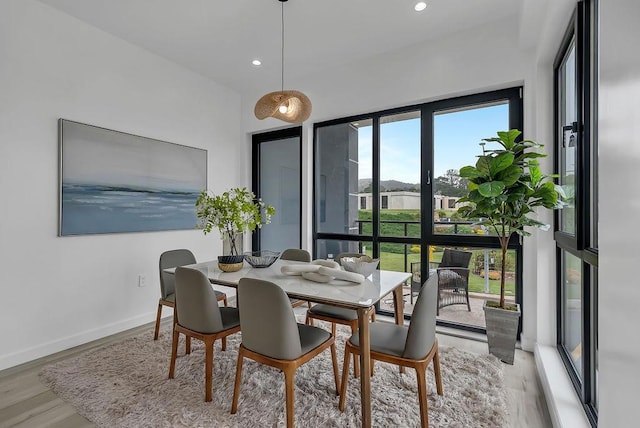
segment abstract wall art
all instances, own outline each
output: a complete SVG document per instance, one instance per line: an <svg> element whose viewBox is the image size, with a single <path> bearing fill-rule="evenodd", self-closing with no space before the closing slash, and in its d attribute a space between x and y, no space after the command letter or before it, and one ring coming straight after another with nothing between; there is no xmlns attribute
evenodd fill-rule
<svg viewBox="0 0 640 428"><path fill-rule="evenodd" d="M120 132L64 119L59 119L59 178L60 188L59 209L60 213L59 236L171 230L192 229L196 227L195 202L200 191L207 188L207 150L200 149Z"/></svg>

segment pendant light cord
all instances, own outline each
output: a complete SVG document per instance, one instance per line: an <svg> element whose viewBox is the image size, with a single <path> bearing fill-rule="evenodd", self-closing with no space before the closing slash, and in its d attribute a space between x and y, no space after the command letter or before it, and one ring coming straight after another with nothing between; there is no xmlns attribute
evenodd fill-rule
<svg viewBox="0 0 640 428"><path fill-rule="evenodd" d="M281 1L281 35L282 33L281 42L281 91L284 91L284 56L285 36L284 13L284 3L285 2Z"/></svg>

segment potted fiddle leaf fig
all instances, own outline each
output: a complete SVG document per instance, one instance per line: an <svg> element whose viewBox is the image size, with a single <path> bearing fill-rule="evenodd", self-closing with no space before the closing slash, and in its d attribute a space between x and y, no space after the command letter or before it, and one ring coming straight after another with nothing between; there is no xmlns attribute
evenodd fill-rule
<svg viewBox="0 0 640 428"><path fill-rule="evenodd" d="M538 151L544 146L530 140L517 140L521 134L519 130L514 129L497 133L497 137L483 139L483 152L478 158L475 166L466 166L460 169L460 176L468 180L468 193L458 201L466 204L457 210L463 217L476 221L498 237L501 249L500 302L486 301L484 305L489 351L506 363L513 364L520 310L519 304L506 304L505 297L506 255L510 238L514 234L525 236L531 235L526 228L531 227L548 230L550 226L539 221L533 217L538 206L549 209L560 208L563 204L564 193L561 188L552 181L553 176L545 176L540 170L538 159L548 156ZM497 143L500 148L484 151L485 143Z"/></svg>
<svg viewBox="0 0 640 428"><path fill-rule="evenodd" d="M243 260L243 255L239 253L237 241L243 233L251 232L265 224L270 223L271 218L275 213L275 208L265 203L246 188L233 188L218 195L212 195L203 189L196 202L196 215L199 220L198 226L202 228L205 235L215 229L219 230L221 239L228 240L231 254L218 257L218 263L221 270L226 271L234 271L242 268Z"/></svg>

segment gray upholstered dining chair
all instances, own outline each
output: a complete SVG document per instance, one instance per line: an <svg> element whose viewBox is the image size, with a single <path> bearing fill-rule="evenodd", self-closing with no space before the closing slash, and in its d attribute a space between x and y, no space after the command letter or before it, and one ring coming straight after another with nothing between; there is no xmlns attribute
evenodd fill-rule
<svg viewBox="0 0 640 428"><path fill-rule="evenodd" d="M314 319L331 323L331 332L334 337L336 334L336 324L346 325L350 327L352 334L356 334L358 327L358 318L357 311L328 304L317 304L312 306L307 312L305 323L312 326ZM362 255L358 253L341 253L334 257L334 260L339 263L342 258L347 257L358 257ZM354 359L354 377L359 377L359 363ZM371 308L369 315L373 323L375 320L375 308Z"/></svg>
<svg viewBox="0 0 640 428"><path fill-rule="evenodd" d="M285 260L305 262L311 262L311 256L309 252L305 250L301 249L295 249L293 248L284 250L280 256L280 260ZM311 307L311 303L300 299L290 298L290 302L292 307L296 307L304 305L306 303L308 307Z"/></svg>
<svg viewBox="0 0 640 428"><path fill-rule="evenodd" d="M212 401L212 394L213 351L214 343L218 338L225 341L227 336L240 331L239 309L227 307L219 307L216 296L206 275L197 270L181 267L177 267L175 274L175 312L177 319L174 328L169 376L169 380L174 378L179 334L183 333L189 338L193 338L203 341L205 345L205 401Z"/></svg>
<svg viewBox="0 0 640 428"><path fill-rule="evenodd" d="M336 394L339 390L339 380L334 338L330 333L320 328L297 323L286 293L276 284L263 280L243 278L239 280L238 293L241 304L240 309L240 319L242 330L242 342L239 349L231 413L237 413L243 361L245 357L278 369L284 372L285 378L286 404L287 427L294 427L294 379L296 369L330 347L333 366Z"/></svg>
<svg viewBox="0 0 640 428"><path fill-rule="evenodd" d="M443 396L443 391L437 340L435 331L436 323L437 289L437 276L431 276L423 286L417 299L409 326L404 326L383 322L378 322L370 324L370 359L416 369L421 427L428 427L428 417L426 379L426 372L428 364L433 360L437 393ZM345 408L349 362L351 354L358 355L360 351L358 334L354 334L346 342L341 392L339 407L342 412Z"/></svg>
<svg viewBox="0 0 640 428"><path fill-rule="evenodd" d="M190 250L186 249L177 249L168 251L162 253L159 260L159 267L161 296L158 304L154 335L154 340L158 339L162 310L163 305L174 308L174 324L175 322L175 275L163 271L167 269L196 263L196 258ZM227 305L227 297L225 293L215 290L216 297L217 301L223 301L225 307Z"/></svg>
<svg viewBox="0 0 640 428"><path fill-rule="evenodd" d="M301 249L285 249L281 254L280 259L285 260L297 261L306 262L311 262L311 256L309 252L305 250Z"/></svg>

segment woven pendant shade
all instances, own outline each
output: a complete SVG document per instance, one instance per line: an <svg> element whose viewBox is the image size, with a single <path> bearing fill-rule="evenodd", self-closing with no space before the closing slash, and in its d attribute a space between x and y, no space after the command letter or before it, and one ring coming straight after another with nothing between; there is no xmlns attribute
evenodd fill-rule
<svg viewBox="0 0 640 428"><path fill-rule="evenodd" d="M260 98L257 102L254 109L254 113L257 118L262 120L268 117L272 117L278 119L291 123L302 123L310 117L312 109L311 103L308 97L300 91L292 90L283 90L269 93ZM279 106L286 106L286 112L282 113Z"/></svg>
<svg viewBox="0 0 640 428"><path fill-rule="evenodd" d="M257 102L254 108L255 117L261 120L270 117L282 120L286 122L298 124L303 122L309 118L312 110L312 106L308 97L300 91L284 89L284 51L285 37L284 14L284 3L288 0L279 0L281 4L282 41L281 50L281 90L269 93L261 97Z"/></svg>

